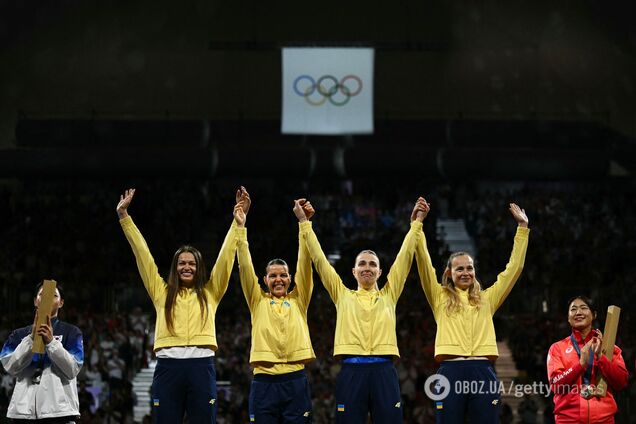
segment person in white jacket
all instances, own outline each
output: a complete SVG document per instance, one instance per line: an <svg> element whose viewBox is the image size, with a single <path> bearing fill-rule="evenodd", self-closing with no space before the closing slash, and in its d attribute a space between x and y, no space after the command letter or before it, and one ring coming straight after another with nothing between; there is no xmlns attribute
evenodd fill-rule
<svg viewBox="0 0 636 424"><path fill-rule="evenodd" d="M74 423L79 416L79 403L76 377L83 364L84 358L82 332L75 326L58 320L58 312L64 303L62 288L58 284L51 311L47 318L47 322L36 328L30 325L13 331L0 352L0 360L6 371L17 379L6 417L18 422L24 420L31 422L44 422L54 424L65 424ZM33 333L43 336L46 352L42 354L32 354ZM38 308L41 299L42 285L37 286L34 304Z"/></svg>

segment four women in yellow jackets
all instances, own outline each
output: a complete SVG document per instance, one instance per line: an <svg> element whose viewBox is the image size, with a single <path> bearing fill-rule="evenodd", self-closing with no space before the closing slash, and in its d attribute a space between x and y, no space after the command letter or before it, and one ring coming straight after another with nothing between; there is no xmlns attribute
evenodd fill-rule
<svg viewBox="0 0 636 424"><path fill-rule="evenodd" d="M291 276L286 262L278 258L268 262L263 279L268 291L260 289L248 249L246 221L252 199L242 186L236 196L233 221L210 277L206 282L200 252L189 246L183 246L175 253L167 282L161 278L143 237L128 215L127 209L134 195L134 189L125 191L117 207L121 225L135 255L140 274L157 312L155 351L159 360L153 381L152 396L158 422L180 422L184 412L195 422L216 422L216 390L213 358L216 347L214 313L226 289L237 252L241 285L252 316L252 340L250 363L254 368L254 378L250 393L250 421L260 423L311 423L311 401L304 365L315 359L307 324L307 311L313 288L312 262L336 307L337 316L333 355L341 359L342 365L336 384L336 423L366 423L369 413L375 423L402 423L402 410L398 376L391 360L399 356L396 333L396 305L402 291L415 254L423 288L438 325L434 358L442 363L439 373L451 380L496 380L490 361L498 356L492 317L518 278L523 267L529 232L527 215L516 204L510 204L510 211L519 225L509 263L491 287L481 291L471 256L462 252L452 254L438 286L421 225L431 207L421 196L413 208L410 228L381 289L377 284L382 272L379 256L373 250L363 250L357 255L352 272L358 288L348 289L327 259L312 228L313 207L304 198L294 201L293 211L299 221L299 248L294 290L290 292ZM464 413L481 422L495 422L498 411L498 394L474 397L452 394L437 404L438 422L462 422Z"/></svg>

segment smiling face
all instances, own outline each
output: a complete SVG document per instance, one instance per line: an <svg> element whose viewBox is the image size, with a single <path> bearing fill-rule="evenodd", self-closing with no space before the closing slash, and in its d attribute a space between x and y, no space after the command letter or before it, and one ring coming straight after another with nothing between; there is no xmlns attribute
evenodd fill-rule
<svg viewBox="0 0 636 424"><path fill-rule="evenodd" d="M184 286L191 287L194 283L194 278L196 273L197 265L195 257L192 252L184 252L178 255L176 268L180 283Z"/></svg>
<svg viewBox="0 0 636 424"><path fill-rule="evenodd" d="M568 313L568 322L572 328L585 333L591 329L593 320L597 317L595 314L586 302L582 299L576 298L570 303Z"/></svg>
<svg viewBox="0 0 636 424"><path fill-rule="evenodd" d="M291 277L289 273L287 265L277 264L272 264L267 267L266 274L264 278L264 281L270 292L273 296L278 298L286 296L291 282Z"/></svg>
<svg viewBox="0 0 636 424"><path fill-rule="evenodd" d="M53 318L57 316L59 309L64 305L64 301L60 294L59 290L56 288L50 313L50 317ZM34 300L34 304L37 309L40 304L43 290L44 289L40 288Z"/></svg>
<svg viewBox="0 0 636 424"><path fill-rule="evenodd" d="M369 252L363 251L357 256L354 268L352 270L354 277L358 283L358 287L366 290L370 290L377 287L377 281L382 272L379 259L376 255Z"/></svg>
<svg viewBox="0 0 636 424"><path fill-rule="evenodd" d="M473 260L469 255L460 255L452 258L450 265L450 273L453 283L457 289L466 290L475 282L475 272Z"/></svg>

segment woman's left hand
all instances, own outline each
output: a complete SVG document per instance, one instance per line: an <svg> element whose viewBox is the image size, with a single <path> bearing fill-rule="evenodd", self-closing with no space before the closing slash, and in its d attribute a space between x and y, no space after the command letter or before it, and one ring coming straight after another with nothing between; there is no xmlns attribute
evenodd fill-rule
<svg viewBox="0 0 636 424"><path fill-rule="evenodd" d="M235 198L236 203L242 202L242 208L245 215L247 215L249 211L251 204L251 199L249 195L249 194L244 186L240 186L236 193Z"/></svg>
<svg viewBox="0 0 636 424"><path fill-rule="evenodd" d="M517 204L513 203L510 203L509 208L510 211L514 218L517 222L519 226L526 228L528 227L528 225L529 221L524 209L520 208Z"/></svg>

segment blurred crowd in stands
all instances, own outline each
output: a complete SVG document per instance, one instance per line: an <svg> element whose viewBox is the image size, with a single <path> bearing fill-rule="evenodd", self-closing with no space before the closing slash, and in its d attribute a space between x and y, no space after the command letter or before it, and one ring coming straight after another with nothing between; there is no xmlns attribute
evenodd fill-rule
<svg viewBox="0 0 636 424"><path fill-rule="evenodd" d="M44 278L54 278L65 286L66 302L59 317L80 327L84 334L85 364L79 377L82 423L132 423L133 407L137 401L131 383L137 372L152 361L154 310L140 281L133 256L117 222L115 207L121 192L132 185L138 189L131 214L146 240L163 276L178 245L191 243L202 251L209 271L231 222L236 186L246 185L254 201L247 220L249 247L258 273L270 258L285 258L294 272L297 253L297 223L292 211L292 198L309 197L316 210L313 225L325 251L341 276L349 276L355 255L365 247L377 251L386 274L408 228L410 212L417 197L422 194L433 205L424 227L434 264L440 275L449 251L435 222L443 218L462 218L475 243L477 277L487 288L507 262L516 226L507 209L512 200L524 208L530 218L531 238L523 275L494 319L498 338L509 342L522 382L546 381L545 359L550 344L569 335L566 300L579 293L595 298L600 311L598 322L602 330L607 305L615 304L623 307L617 340L633 379L635 352L633 314L628 307L636 297L636 275L631 268L636 240L636 214L632 203L636 187L631 183L442 183L435 181L411 182L371 179L341 183L305 183L274 180L234 181L165 180L117 181L0 181L0 239L0 294L5 312L0 318L0 339L4 342L11 330L33 321L33 286ZM424 380L438 368L433 359L435 324L414 266L397 307L400 358L397 362L405 411L405 423L434 423L434 407L423 391ZM239 284L236 269L216 317L218 348L216 359L219 384L218 423L248 423L247 400L252 373L248 363L250 344L250 316ZM317 360L308 366L316 424L333 422L334 406L333 388L340 363L332 357L336 309L316 276L308 321ZM550 422L552 401L527 398L518 407L517 422ZM636 411L636 385L632 384L618 396L620 423ZM0 392L0 416L4 418L14 381L3 371ZM345 278L345 284L353 288L354 278Z"/></svg>

